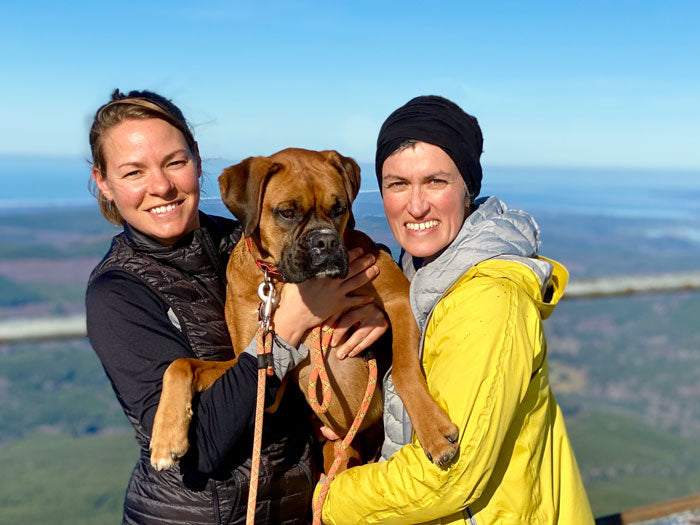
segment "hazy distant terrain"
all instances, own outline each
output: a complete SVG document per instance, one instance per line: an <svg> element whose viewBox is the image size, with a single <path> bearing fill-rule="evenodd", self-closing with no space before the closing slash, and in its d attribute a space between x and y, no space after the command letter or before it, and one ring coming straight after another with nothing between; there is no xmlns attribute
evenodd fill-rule
<svg viewBox="0 0 700 525"><path fill-rule="evenodd" d="M700 412L698 378L700 374L700 292L618 298L563 301L546 324L553 389L563 409L596 516L700 491ZM0 524L29 522L112 523L118 521L124 489L138 451L131 432L98 361L86 340L0 346ZM104 253L117 230L105 222L93 206L0 213L0 319L78 313L83 311L83 293L89 272ZM697 225L685 219L613 217L549 210L535 215L542 229L542 254L560 260L570 269L572 279L603 275L642 274L700 269L700 243L692 234ZM361 194L354 208L359 227L397 251L374 194ZM206 208L224 214L223 207L208 202Z"/></svg>

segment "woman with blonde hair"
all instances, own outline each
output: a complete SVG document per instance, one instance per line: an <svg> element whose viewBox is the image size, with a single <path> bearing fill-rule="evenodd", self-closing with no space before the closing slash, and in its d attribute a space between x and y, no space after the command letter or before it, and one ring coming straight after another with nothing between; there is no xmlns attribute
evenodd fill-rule
<svg viewBox="0 0 700 525"><path fill-rule="evenodd" d="M244 523L250 477L253 417L257 384L257 364L254 341L239 357L237 363L206 391L194 397L189 438L190 448L173 470L157 470L150 463L149 442L162 385L162 374L173 360L185 357L225 361L235 357L224 317L226 279L225 270L230 252L241 235L241 226L234 220L209 215L199 211L201 161L196 141L181 111L170 101L150 91L114 92L109 102L98 109L89 135L93 159L92 175L103 215L122 229L90 277L86 297L88 335L126 415L135 430L141 451L126 492L123 523L158 524ZM377 274L372 257L353 253L347 280L319 278L285 286L275 317L276 338L273 349L276 376L268 381L267 400L272 400L284 374L307 355L305 348L297 348L302 333L328 318L344 314L342 326L363 325L339 351L354 355L380 336L387 326L382 313L364 297L347 295ZM265 418L255 523L305 524L309 515L313 477L309 409L299 392L292 388L284 395L279 410Z"/></svg>

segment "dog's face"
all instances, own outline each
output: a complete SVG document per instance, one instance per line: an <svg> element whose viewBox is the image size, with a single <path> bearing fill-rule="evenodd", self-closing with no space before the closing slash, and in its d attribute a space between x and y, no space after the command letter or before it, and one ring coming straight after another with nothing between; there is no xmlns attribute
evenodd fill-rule
<svg viewBox="0 0 700 525"><path fill-rule="evenodd" d="M350 206L360 188L360 169L356 162L333 151L313 151L289 148L268 157L251 157L224 170L219 179L223 202L242 224L245 236L250 238L257 247L261 259L276 267L286 282L300 282L316 276L346 277L348 269L348 256L342 240L345 228L355 226Z"/></svg>

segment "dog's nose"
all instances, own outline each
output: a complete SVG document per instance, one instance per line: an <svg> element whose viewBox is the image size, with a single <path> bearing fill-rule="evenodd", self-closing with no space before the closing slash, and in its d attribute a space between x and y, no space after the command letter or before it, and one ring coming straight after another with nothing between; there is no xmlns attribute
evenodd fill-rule
<svg viewBox="0 0 700 525"><path fill-rule="evenodd" d="M338 237L335 233L320 231L312 233L309 237L309 245L310 249L320 254L332 252L337 250L339 245L339 241Z"/></svg>

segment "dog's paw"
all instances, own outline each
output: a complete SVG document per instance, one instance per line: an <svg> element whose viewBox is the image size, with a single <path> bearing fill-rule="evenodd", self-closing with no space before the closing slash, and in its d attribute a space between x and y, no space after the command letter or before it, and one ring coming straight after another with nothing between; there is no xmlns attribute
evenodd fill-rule
<svg viewBox="0 0 700 525"><path fill-rule="evenodd" d="M167 445L162 445L154 444L152 439L150 448L151 450L151 464L155 470L159 471L173 469L181 458L187 451L189 447L189 442L185 439L183 443Z"/></svg>
<svg viewBox="0 0 700 525"><path fill-rule="evenodd" d="M458 427L448 420L448 424L439 426L432 426L429 431L422 436L418 433L418 438L425 453L429 460L438 466L443 467L452 461L456 456L459 450L458 440L459 434Z"/></svg>
<svg viewBox="0 0 700 525"><path fill-rule="evenodd" d="M192 414L191 407L188 406L184 415L185 419L178 424L165 424L166 418L159 418L157 413L156 417L150 443L151 457L150 456L151 464L155 470L160 471L174 468L181 458L187 451L189 447L189 442L187 438L189 423Z"/></svg>

